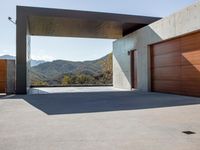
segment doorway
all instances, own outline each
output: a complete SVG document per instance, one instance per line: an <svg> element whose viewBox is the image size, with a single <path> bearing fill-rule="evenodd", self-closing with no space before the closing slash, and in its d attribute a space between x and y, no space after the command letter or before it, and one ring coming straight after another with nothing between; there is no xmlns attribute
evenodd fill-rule
<svg viewBox="0 0 200 150"><path fill-rule="evenodd" d="M135 50L131 50L130 53L130 62L131 62L130 66L131 68L130 67L131 75L131 89L136 89L137 87L137 51Z"/></svg>

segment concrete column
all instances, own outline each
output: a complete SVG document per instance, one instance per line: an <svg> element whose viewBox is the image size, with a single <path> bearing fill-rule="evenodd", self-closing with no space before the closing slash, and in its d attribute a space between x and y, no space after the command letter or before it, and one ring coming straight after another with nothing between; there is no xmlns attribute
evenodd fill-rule
<svg viewBox="0 0 200 150"><path fill-rule="evenodd" d="M27 45L28 24L26 15L25 14L21 8L20 10L17 6L17 14L16 31L16 94L26 94L27 92L27 62L29 57L26 55L30 53L28 52L27 51L27 47L30 45Z"/></svg>

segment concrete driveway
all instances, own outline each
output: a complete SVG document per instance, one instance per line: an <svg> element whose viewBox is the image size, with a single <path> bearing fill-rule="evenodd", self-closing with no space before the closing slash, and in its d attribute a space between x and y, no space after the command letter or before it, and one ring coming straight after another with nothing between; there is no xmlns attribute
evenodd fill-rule
<svg viewBox="0 0 200 150"><path fill-rule="evenodd" d="M121 91L114 92L95 92L56 94L36 95L14 96L0 97L0 149L3 150L88 150L175 150L198 150L200 146L200 98L195 98L182 96L154 93L130 92ZM188 135L182 131L192 131L196 133Z"/></svg>
<svg viewBox="0 0 200 150"><path fill-rule="evenodd" d="M82 87L36 87L32 88L29 90L29 94L47 94L64 93L80 93L85 92L83 93L88 92L88 93L91 92L108 92L121 91L125 91L127 90L116 88L115 88L112 86L87 86L89 87L84 86Z"/></svg>

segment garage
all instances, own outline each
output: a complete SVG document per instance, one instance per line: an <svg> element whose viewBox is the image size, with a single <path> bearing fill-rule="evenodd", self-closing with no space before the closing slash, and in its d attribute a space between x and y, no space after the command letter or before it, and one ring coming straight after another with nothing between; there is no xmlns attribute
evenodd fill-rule
<svg viewBox="0 0 200 150"><path fill-rule="evenodd" d="M200 96L200 32L196 33L189 34L175 39L173 39L152 45L151 46L151 90L155 92L160 92L178 94L192 96Z"/></svg>

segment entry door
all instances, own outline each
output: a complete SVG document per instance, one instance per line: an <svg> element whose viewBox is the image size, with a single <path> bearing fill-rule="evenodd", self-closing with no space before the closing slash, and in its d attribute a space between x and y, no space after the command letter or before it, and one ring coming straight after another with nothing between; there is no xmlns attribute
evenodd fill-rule
<svg viewBox="0 0 200 150"><path fill-rule="evenodd" d="M131 68L130 71L131 69L131 87L133 88L137 88L137 51L135 50L131 50L130 52L131 66L130 64Z"/></svg>

